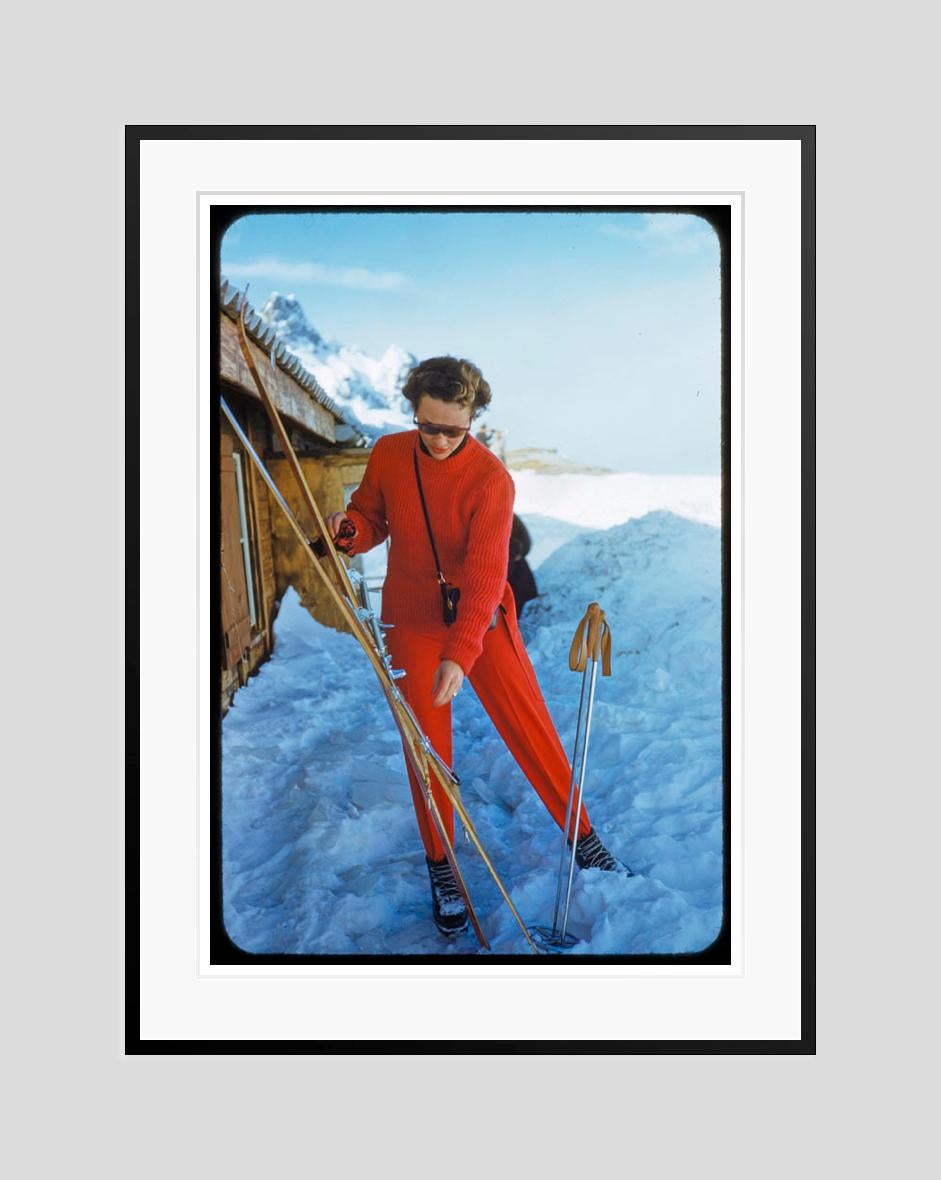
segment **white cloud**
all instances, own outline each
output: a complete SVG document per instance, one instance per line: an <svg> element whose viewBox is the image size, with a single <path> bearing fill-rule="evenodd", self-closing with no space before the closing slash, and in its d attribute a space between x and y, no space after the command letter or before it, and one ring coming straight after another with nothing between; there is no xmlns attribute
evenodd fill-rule
<svg viewBox="0 0 941 1180"><path fill-rule="evenodd" d="M607 223L600 225L600 232L608 236L629 240L649 247L658 252L689 255L702 252L717 245L715 233L705 220L693 215L664 213L660 214L645 214L640 228L631 228L623 224Z"/></svg>
<svg viewBox="0 0 941 1180"><path fill-rule="evenodd" d="M373 271L367 268L351 268L335 267L313 262L293 262L272 257L264 257L248 263L227 263L223 267L226 276L236 279L264 279L287 284L307 284L344 287L362 290L385 291L394 291L410 286L411 280L401 273Z"/></svg>

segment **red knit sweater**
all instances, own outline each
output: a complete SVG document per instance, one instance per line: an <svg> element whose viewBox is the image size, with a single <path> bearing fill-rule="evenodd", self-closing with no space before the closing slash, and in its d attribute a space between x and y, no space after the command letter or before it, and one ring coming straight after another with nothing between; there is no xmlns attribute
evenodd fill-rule
<svg viewBox="0 0 941 1180"><path fill-rule="evenodd" d="M467 675L480 654L485 633L505 590L515 488L510 474L497 457L470 435L461 449L443 461L426 454L419 445L419 432L414 430L380 437L374 447L361 485L353 495L346 511L358 529L350 553L364 553L390 536L388 570L382 596L382 618L387 622L441 635L443 643L441 658L457 662ZM414 472L413 454L417 454L427 508L442 570L447 581L461 590L457 622L445 627L436 568Z"/></svg>

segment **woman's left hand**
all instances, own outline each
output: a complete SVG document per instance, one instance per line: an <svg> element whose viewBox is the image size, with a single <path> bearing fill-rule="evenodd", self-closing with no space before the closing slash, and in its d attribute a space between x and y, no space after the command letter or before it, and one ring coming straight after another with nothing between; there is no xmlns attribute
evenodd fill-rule
<svg viewBox="0 0 941 1180"><path fill-rule="evenodd" d="M438 707L448 704L458 694L464 679L464 673L460 665L453 661L444 660L439 663L433 679L432 689L434 706Z"/></svg>

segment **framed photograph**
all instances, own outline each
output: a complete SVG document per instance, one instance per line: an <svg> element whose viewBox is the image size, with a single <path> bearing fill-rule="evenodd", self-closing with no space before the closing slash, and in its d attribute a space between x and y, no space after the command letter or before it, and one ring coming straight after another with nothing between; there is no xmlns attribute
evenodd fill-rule
<svg viewBox="0 0 941 1180"><path fill-rule="evenodd" d="M142 677L140 823L132 802L129 841L140 846L140 898L129 896L129 948L141 942L140 974L129 976L129 1052L375 1051L528 1052L812 1052L812 715L801 667L811 667L800 605L812 580L807 491L800 483L813 404L813 128L175 128L128 128L129 226L140 212L140 243L129 241L129 289L140 283L140 376L141 533L160 543L141 548L142 670L148 617L192 638L193 682L181 685L180 665ZM576 994L588 1015L576 1030L553 1015L561 994Z"/></svg>

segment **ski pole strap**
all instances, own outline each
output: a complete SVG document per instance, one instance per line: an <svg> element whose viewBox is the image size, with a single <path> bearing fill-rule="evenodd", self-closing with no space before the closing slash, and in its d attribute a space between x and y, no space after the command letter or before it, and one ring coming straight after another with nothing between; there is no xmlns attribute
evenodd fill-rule
<svg viewBox="0 0 941 1180"><path fill-rule="evenodd" d="M611 631L599 603L593 602L588 607L575 632L569 655L569 666L572 671L585 671L589 657L595 662L602 661L602 675L611 676Z"/></svg>

